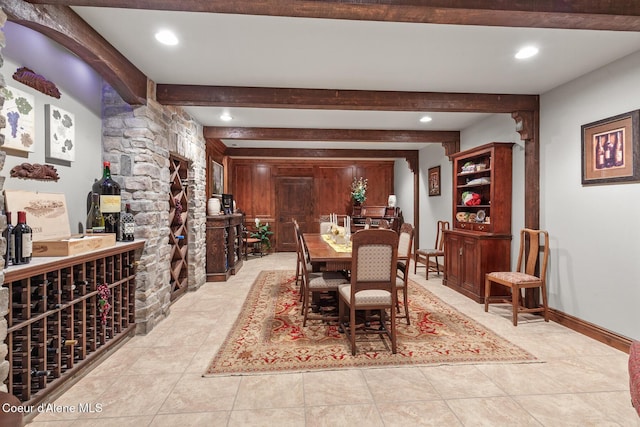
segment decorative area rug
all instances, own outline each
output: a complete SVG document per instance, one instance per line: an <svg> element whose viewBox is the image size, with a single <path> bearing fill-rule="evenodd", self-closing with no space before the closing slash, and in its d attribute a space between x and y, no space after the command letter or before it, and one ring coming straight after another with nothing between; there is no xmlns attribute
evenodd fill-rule
<svg viewBox="0 0 640 427"><path fill-rule="evenodd" d="M357 337L357 355L352 357L347 336L338 332L338 326L324 324L318 320L307 321L307 327L302 328L301 304L299 300L299 291L295 283L295 273L291 271L263 271L259 275L248 295L240 314L228 336L203 376L226 375L246 375L275 372L300 372L346 368L471 363L520 362L537 360L534 356L491 331L444 302L423 287L410 281L409 290L411 325L407 326L404 318L397 319L397 353L392 355L389 342L376 335Z"/></svg>

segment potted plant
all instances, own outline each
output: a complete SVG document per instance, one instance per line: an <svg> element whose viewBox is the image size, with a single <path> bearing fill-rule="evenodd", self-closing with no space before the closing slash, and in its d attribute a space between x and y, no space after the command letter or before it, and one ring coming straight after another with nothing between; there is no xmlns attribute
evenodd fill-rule
<svg viewBox="0 0 640 427"><path fill-rule="evenodd" d="M255 220L255 231L251 233L251 237L259 239L262 247L262 252L267 252L271 247L270 236L274 234L270 229L269 223L262 223L257 217Z"/></svg>

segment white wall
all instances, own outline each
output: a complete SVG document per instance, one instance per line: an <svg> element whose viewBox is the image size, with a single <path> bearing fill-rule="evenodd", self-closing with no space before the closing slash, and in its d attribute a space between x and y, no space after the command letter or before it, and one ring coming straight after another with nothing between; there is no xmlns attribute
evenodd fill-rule
<svg viewBox="0 0 640 427"><path fill-rule="evenodd" d="M640 211L640 183L596 186L581 186L581 125L640 108L640 51L547 93L541 97L541 226L549 231L552 241L552 248L549 281L549 299L552 307L630 338L640 339L640 228L638 218Z"/></svg>
<svg viewBox="0 0 640 427"><path fill-rule="evenodd" d="M415 249L422 248L424 249L433 248L436 236L436 223L440 220L452 221L452 165L445 153L443 145L434 143L419 151L419 166L420 170L419 183L420 225L419 237L420 241L415 244ZM428 169L436 166L441 166L441 196L428 196Z"/></svg>
<svg viewBox="0 0 640 427"><path fill-rule="evenodd" d="M51 40L36 32L8 21L4 28L7 47L3 49L4 63L0 71L4 77L6 84L33 95L35 99L35 151L30 153L8 150L2 174L5 178L4 189L60 193L65 194L72 233L78 233L78 222L84 224L86 220L86 197L95 179L102 176L102 144L101 95L102 79L82 61ZM72 162L54 162L45 160L45 104L52 104L74 114L76 123L76 160ZM12 74L21 66L26 66L56 84L61 93L60 99L52 98L13 79ZM10 177L10 171L15 165L26 163L52 164L57 170L60 180L55 182L27 180ZM15 212L13 222L17 221Z"/></svg>
<svg viewBox="0 0 640 427"><path fill-rule="evenodd" d="M394 190L397 201L396 205L402 210L404 221L415 225L414 216L414 202L413 204L414 184L413 173L409 168L407 161L404 159L397 159L394 164Z"/></svg>

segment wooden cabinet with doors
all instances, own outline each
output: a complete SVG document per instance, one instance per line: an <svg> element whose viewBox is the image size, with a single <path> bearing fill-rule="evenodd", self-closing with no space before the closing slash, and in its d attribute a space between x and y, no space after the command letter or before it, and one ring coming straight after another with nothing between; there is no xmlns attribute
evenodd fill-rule
<svg viewBox="0 0 640 427"><path fill-rule="evenodd" d="M443 283L478 302L484 302L484 274L493 271L508 271L510 267L512 175L512 143L491 143L453 155L453 229L444 232L445 246L445 271ZM496 288L496 292L503 291Z"/></svg>
<svg viewBox="0 0 640 427"><path fill-rule="evenodd" d="M443 283L474 300L479 303L484 302L484 274L493 271L508 271L510 267L510 236L494 235L488 233L482 234L466 231L446 230L445 235L445 271ZM497 295L502 295L500 287L494 287Z"/></svg>
<svg viewBox="0 0 640 427"><path fill-rule="evenodd" d="M207 281L219 282L220 281L226 281L232 274L236 274L242 266L243 247L242 234L243 218L243 214L234 214L230 215L224 215L208 216L206 224L206 273Z"/></svg>

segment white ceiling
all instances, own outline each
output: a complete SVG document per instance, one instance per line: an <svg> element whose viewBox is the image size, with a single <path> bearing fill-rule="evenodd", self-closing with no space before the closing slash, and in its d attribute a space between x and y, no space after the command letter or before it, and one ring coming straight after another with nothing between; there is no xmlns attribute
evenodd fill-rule
<svg viewBox="0 0 640 427"><path fill-rule="evenodd" d="M541 94L575 78L640 49L640 32L626 32L466 26L278 17L86 7L72 7L75 11L155 83L235 86L447 92ZM227 109L234 119L224 123L218 118L223 108L185 107L204 126L416 130L461 130L487 115L466 113L428 113L434 120L426 124L417 121L422 114L414 112L348 111L242 108ZM225 141L229 146L248 147L291 147L293 143L272 141ZM178 46L168 47L155 42L154 35L159 29L171 29L181 41ZM514 60L514 53L524 45L536 45L541 51L536 57L522 61ZM359 148L415 149L421 146L416 144L354 143ZM344 143L296 142L295 147L344 148Z"/></svg>

